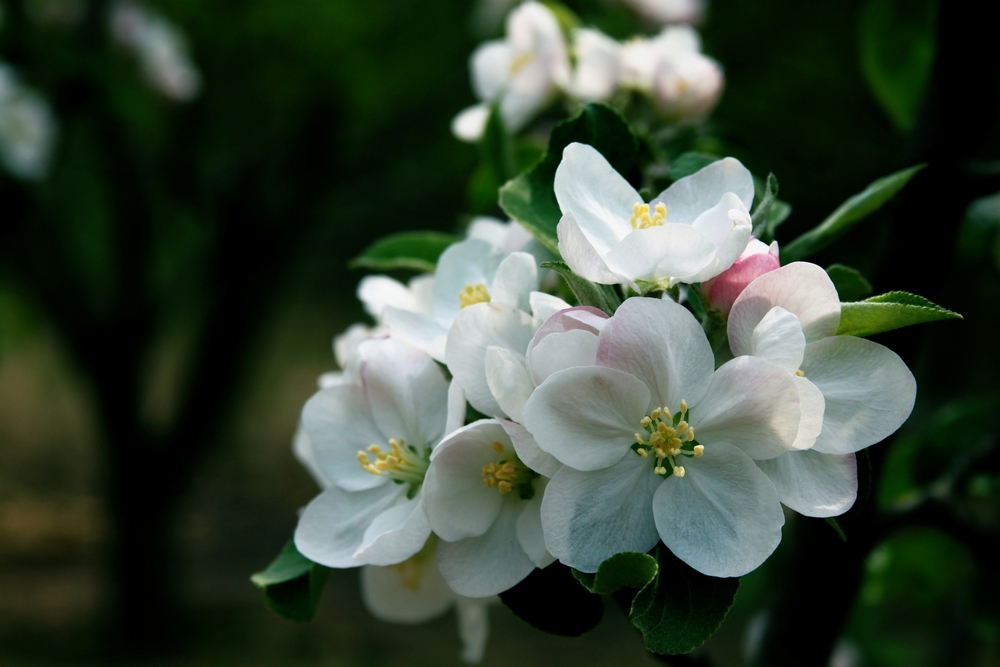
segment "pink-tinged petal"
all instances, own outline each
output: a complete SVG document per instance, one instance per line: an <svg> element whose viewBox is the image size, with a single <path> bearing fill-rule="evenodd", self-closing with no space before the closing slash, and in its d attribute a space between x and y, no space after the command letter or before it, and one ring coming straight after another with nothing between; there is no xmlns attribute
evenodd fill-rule
<svg viewBox="0 0 1000 667"><path fill-rule="evenodd" d="M653 517L652 499L663 479L653 473L653 462L630 454L611 467L591 472L584 472L565 466L549 482L542 501L541 516L546 545L550 553L563 563L584 572L595 573L600 564L612 555L626 551L647 552L660 540Z"/></svg>
<svg viewBox="0 0 1000 667"><path fill-rule="evenodd" d="M299 518L294 537L296 548L310 560L334 568L352 568L362 564L354 558L354 554L362 544L367 530L380 514L405 501L406 485L387 484L372 489L350 492L334 486L330 487L310 502Z"/></svg>
<svg viewBox="0 0 1000 667"><path fill-rule="evenodd" d="M624 372L609 368L595 367L578 367L556 372L536 389L526 404L523 415L524 425L534 437L539 447L555 457L562 463L581 470L596 470L613 465L628 453L635 442L634 434L640 430L640 421L648 411L650 392L642 381Z"/></svg>
<svg viewBox="0 0 1000 667"><path fill-rule="evenodd" d="M483 535L451 542L441 541L438 546L438 562L441 572L451 589L462 596L480 598L496 595L514 586L530 574L536 567L524 551L517 536L517 520L523 508L524 502L509 493L497 517L488 530Z"/></svg>
<svg viewBox="0 0 1000 667"><path fill-rule="evenodd" d="M532 314L533 327L540 327L544 322L557 313L566 309L570 308L570 304L558 297L541 292L533 291L529 296L530 311Z"/></svg>
<svg viewBox="0 0 1000 667"><path fill-rule="evenodd" d="M719 577L736 577L745 575L760 566L780 543L784 519L777 492L767 476L756 467L753 461L735 447L718 445L707 449L703 457L685 462L685 477L669 476L657 490L653 502L653 511L658 532L665 545L680 559L703 574Z"/></svg>
<svg viewBox="0 0 1000 667"><path fill-rule="evenodd" d="M687 309L672 301L648 298L632 298L626 300L601 332L597 361L601 365L623 371L643 381L649 389L654 404L675 410L682 399L693 405L701 400L710 383L714 366L714 355L702 328L695 318Z"/></svg>
<svg viewBox="0 0 1000 667"><path fill-rule="evenodd" d="M754 280L764 274L778 269L780 265L779 259L766 252L761 254L753 254L748 257L737 260L731 267L716 277L709 280L702 285L703 291L710 305L725 314L729 313L735 301L747 286Z"/></svg>
<svg viewBox="0 0 1000 667"><path fill-rule="evenodd" d="M365 532L362 543L353 556L356 561L371 565L387 566L403 562L421 550L431 534L431 529L424 512L419 495L412 499L401 502L377 516Z"/></svg>
<svg viewBox="0 0 1000 667"><path fill-rule="evenodd" d="M615 284L622 282L621 278L609 269L596 248L583 232L571 214L565 213L561 219L557 227L559 253L573 272L590 281L601 284Z"/></svg>
<svg viewBox="0 0 1000 667"><path fill-rule="evenodd" d="M551 333L575 330L584 330L598 335L609 319L608 315L596 308L589 306L577 306L562 310L547 319L535 334L531 342L531 346L537 345L540 340Z"/></svg>
<svg viewBox="0 0 1000 667"><path fill-rule="evenodd" d="M550 478L563 466L554 456L541 450L531 433L523 425L507 420L500 419L499 421L510 438L519 459L532 470Z"/></svg>
<svg viewBox="0 0 1000 667"><path fill-rule="evenodd" d="M801 418L799 396L794 377L776 365L756 357L739 357L726 363L712 375L710 387L700 402L691 404L689 421L695 428L695 438L705 446L706 452L717 444L723 443L735 446L752 458L759 460L773 458L793 448L798 432Z"/></svg>
<svg viewBox="0 0 1000 667"><path fill-rule="evenodd" d="M824 395L825 407L823 428L813 447L816 451L833 454L852 453L881 441L896 431L911 414L916 394L916 383L911 372L897 355L886 347L865 339L836 335L807 345L802 369L806 376Z"/></svg>
<svg viewBox="0 0 1000 667"><path fill-rule="evenodd" d="M795 262L760 276L749 284L735 301L729 317L728 330L730 346L735 356L749 354L752 331L772 307L779 306L798 316L807 342L812 342L836 334L840 318L840 304L837 292L826 271L816 265L804 262Z"/></svg>
<svg viewBox="0 0 1000 667"><path fill-rule="evenodd" d="M443 539L452 541L481 535L486 532L496 519L504 497L495 489L484 485L482 471L485 466L498 460L498 455L491 442L499 442L511 455L515 451L502 427L495 420L482 420L464 427L445 439L435 450L422 490L426 515L434 532Z"/></svg>
<svg viewBox="0 0 1000 667"><path fill-rule="evenodd" d="M633 230L617 245L604 256L604 260L611 271L634 281L638 280L653 282L669 279L684 279L697 274L712 263L718 248L703 235L689 225L668 223L661 226Z"/></svg>
<svg viewBox="0 0 1000 667"><path fill-rule="evenodd" d="M856 458L854 454L838 455L821 453L813 450L787 452L780 457L756 463L775 485L782 503L798 513L812 517L830 517L842 514L852 507L856 499L858 486Z"/></svg>
<svg viewBox="0 0 1000 667"><path fill-rule="evenodd" d="M366 472L358 465L357 452L373 444L385 444L385 438L372 417L364 391L360 387L348 384L327 388L312 396L303 408L302 423L310 441L315 462L325 479L347 491L358 491L375 487L385 483L386 479Z"/></svg>
<svg viewBox="0 0 1000 667"><path fill-rule="evenodd" d="M367 341L359 345L359 354L362 358L361 375L367 398L376 422L384 436L381 442L386 442L391 438L403 439L409 444L419 447L431 446L443 435L447 419L448 382L437 363L428 355L403 342L391 339Z"/></svg>
<svg viewBox="0 0 1000 667"><path fill-rule="evenodd" d="M551 375L557 371L579 366L591 366L595 364L599 340L597 335L583 330L574 330L566 332L553 333L540 341L532 350L530 358L531 369L531 378L536 385L540 384Z"/></svg>
<svg viewBox="0 0 1000 667"><path fill-rule="evenodd" d="M716 206L727 192L734 193L741 202L745 210L750 210L754 194L752 175L736 158L725 158L708 165L692 175L679 179L650 203L651 208L662 201L668 208L668 220L690 225L704 212Z"/></svg>
<svg viewBox="0 0 1000 667"><path fill-rule="evenodd" d="M464 308L455 320L449 333L446 350L449 370L465 391L468 400L477 411L489 416L507 416L493 395L486 374L486 355L488 347L495 346L509 350L517 355L523 355L534 332L530 315L505 304L479 303Z"/></svg>
<svg viewBox="0 0 1000 667"><path fill-rule="evenodd" d="M554 182L555 195L564 216L571 215L599 256L603 256L631 231L629 221L634 205L642 203L642 198L596 149L588 145L572 142L564 149L562 159L556 171Z"/></svg>
<svg viewBox="0 0 1000 667"><path fill-rule="evenodd" d="M529 297L533 290L538 289L538 271L536 261L532 255L524 252L514 252L507 256L499 266L492 285L491 302L507 304L525 312L531 312Z"/></svg>
<svg viewBox="0 0 1000 667"><path fill-rule="evenodd" d="M755 328L751 337L750 352L752 356L763 358L779 366L788 372L794 373L800 369L806 344L805 337L797 316L780 307L775 307L768 312Z"/></svg>
<svg viewBox="0 0 1000 667"><path fill-rule="evenodd" d="M375 566L365 566L361 572L361 595L365 606L372 615L383 621L402 624L414 624L423 623L442 615L452 606L454 596L441 575L436 563L436 552L432 549L426 552L422 551L400 566L381 567Z"/></svg>
<svg viewBox="0 0 1000 667"><path fill-rule="evenodd" d="M485 364L486 380L492 395L503 412L515 421L520 421L525 403L533 391L535 386L525 365L523 357L514 353L507 349L496 346L491 346L486 349Z"/></svg>

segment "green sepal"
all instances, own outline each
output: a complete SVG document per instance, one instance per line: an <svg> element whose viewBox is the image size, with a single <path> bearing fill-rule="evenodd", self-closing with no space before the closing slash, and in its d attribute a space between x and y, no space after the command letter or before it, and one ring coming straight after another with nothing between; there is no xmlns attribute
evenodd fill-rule
<svg viewBox="0 0 1000 667"><path fill-rule="evenodd" d="M827 246L848 231L860 221L880 208L910 181L914 175L927 165L921 164L897 172L874 181L863 191L849 198L819 225L783 247L781 251L781 262L785 264L807 258Z"/></svg>
<svg viewBox="0 0 1000 667"><path fill-rule="evenodd" d="M557 561L542 569L536 569L518 584L499 595L502 602L517 616L534 627L547 633L565 636L579 636L596 626L603 614L603 603L601 597L590 592L575 579L570 568Z"/></svg>
<svg viewBox="0 0 1000 667"><path fill-rule="evenodd" d="M847 537L843 529L835 517L826 517L824 520L834 531L837 534L841 541L845 542L847 541Z"/></svg>
<svg viewBox="0 0 1000 667"><path fill-rule="evenodd" d="M293 541L289 540L278 555L265 570L252 574L251 581L262 591L266 604L273 612L286 619L298 622L309 622L315 617L320 597L329 573L329 569L311 561L301 554L296 548Z"/></svg>
<svg viewBox="0 0 1000 667"><path fill-rule="evenodd" d="M591 306L601 310L609 315L613 315L616 310L621 304L621 300L612 286L593 283L574 273L564 262L556 261L552 262L543 262L540 268L551 268L561 275L581 305Z"/></svg>
<svg viewBox="0 0 1000 667"><path fill-rule="evenodd" d="M758 239L766 243L773 241L777 227L787 219L791 212L791 206L787 203L778 199L778 182L776 177L773 173L769 173L764 187L764 191L751 217L752 221L752 234Z"/></svg>
<svg viewBox="0 0 1000 667"><path fill-rule="evenodd" d="M459 236L431 231L403 232L383 237L371 245L350 263L351 268L365 268L379 270L407 269L433 273L439 257L447 247L461 240Z"/></svg>
<svg viewBox="0 0 1000 667"><path fill-rule="evenodd" d="M826 270L838 293L840 301L845 302L857 301L866 297L871 294L873 288L869 281L862 276L860 272L853 268L842 264L833 264Z"/></svg>
<svg viewBox="0 0 1000 667"><path fill-rule="evenodd" d="M558 123L553 129L546 153L531 169L509 181L500 189L499 204L508 216L518 221L546 247L558 255L558 243L556 228L561 217L561 212L553 188L554 177L564 149L570 143L577 142L590 145L600 152L620 174L625 175L633 166L638 154L638 141L621 115L609 107L601 104L589 104L576 116Z"/></svg>
<svg viewBox="0 0 1000 667"><path fill-rule="evenodd" d="M962 319L961 315L936 304L922 297L901 291L895 291L872 297L862 301L841 304L841 317L837 335L864 337L916 324L949 319Z"/></svg>
<svg viewBox="0 0 1000 667"><path fill-rule="evenodd" d="M682 154L670 163L669 176L672 180L676 181L693 174L705 167L721 159L719 156L713 154L693 151Z"/></svg>
<svg viewBox="0 0 1000 667"><path fill-rule="evenodd" d="M622 552L611 557L601 563L596 573L592 574L580 572L574 569L573 576L590 591L594 593L603 595L610 594L624 587L638 589L645 587L656 575L658 571L658 565L656 559L649 555L637 552Z"/></svg>
<svg viewBox="0 0 1000 667"><path fill-rule="evenodd" d="M658 565L658 573L633 599L629 616L630 622L642 632L646 646L652 652L662 654L684 654L700 646L718 630L733 604L739 585L739 579L710 577L696 571L676 557L661 543L655 548L655 558Z"/></svg>

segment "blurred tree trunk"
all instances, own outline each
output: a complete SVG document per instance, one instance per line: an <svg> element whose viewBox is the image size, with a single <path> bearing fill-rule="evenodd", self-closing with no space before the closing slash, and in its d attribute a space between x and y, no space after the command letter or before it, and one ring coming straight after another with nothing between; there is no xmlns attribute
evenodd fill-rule
<svg viewBox="0 0 1000 667"><path fill-rule="evenodd" d="M1000 60L992 46L990 5L967 0L939 3L938 49L928 92L910 147L907 165L925 162L929 165L903 192L895 206L888 252L875 282L878 292L902 288L938 301L940 289L953 256L958 229L968 204L975 198L1000 189L1000 182L980 181L970 176L967 162L976 156L996 125L998 111ZM792 528L793 552L788 571L783 572L763 642L752 664L762 667L825 666L854 606L867 556L884 536L877 524L876 500L882 464L891 444L891 440L870 449L873 473L871 494L864 507L855 507L844 519L847 542L843 542L819 519L798 519ZM901 330L879 338L913 367L920 348L920 331Z"/></svg>

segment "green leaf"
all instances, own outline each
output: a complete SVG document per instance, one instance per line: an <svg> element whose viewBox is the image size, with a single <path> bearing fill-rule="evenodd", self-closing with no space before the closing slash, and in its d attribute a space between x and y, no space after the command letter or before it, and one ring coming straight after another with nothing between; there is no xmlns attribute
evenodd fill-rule
<svg viewBox="0 0 1000 667"><path fill-rule="evenodd" d="M872 287L868 280L863 277L860 272L853 268L840 264L834 264L827 268L827 272L835 287L842 302L858 301L872 293Z"/></svg>
<svg viewBox="0 0 1000 667"><path fill-rule="evenodd" d="M669 176L675 181L695 173L701 169L721 159L718 155L693 151L684 153L676 158L670 165Z"/></svg>
<svg viewBox="0 0 1000 667"><path fill-rule="evenodd" d="M863 191L849 198L818 226L783 247L781 251L781 261L785 264L803 259L821 250L852 228L857 223L881 207L909 182L914 175L927 165L921 164L900 171L874 181Z"/></svg>
<svg viewBox="0 0 1000 667"><path fill-rule="evenodd" d="M864 301L841 304L841 317L837 335L845 335L863 337L915 324L948 319L963 319L960 314L942 307L922 297L900 291L895 291L872 297Z"/></svg>
<svg viewBox="0 0 1000 667"><path fill-rule="evenodd" d="M752 215L752 227L754 236L766 243L770 243L774 238L775 229L787 218L791 211L791 207L786 203L777 199L778 185L776 177L773 173L769 173L763 194L757 206Z"/></svg>
<svg viewBox="0 0 1000 667"><path fill-rule="evenodd" d="M734 602L739 585L739 578L716 578L699 573L678 559L660 543L654 550L659 573L634 597L628 619L642 632L648 650L661 654L679 654L686 653L701 645L717 631Z"/></svg>
<svg viewBox="0 0 1000 667"><path fill-rule="evenodd" d="M439 256L446 248L461 239L454 235L429 231L421 232L403 232L384 237L375 242L351 262L351 268L359 267L380 270L407 269L429 272L434 272Z"/></svg>
<svg viewBox="0 0 1000 667"><path fill-rule="evenodd" d="M557 225L562 216L553 188L554 177L564 149L570 143L577 142L591 145L600 152L619 173L625 175L634 164L638 153L638 143L625 120L614 110L602 104L590 104L574 117L561 122L554 127L546 154L531 169L508 182L500 189L499 204L508 216L518 221L552 252L558 254Z"/></svg>
<svg viewBox="0 0 1000 667"><path fill-rule="evenodd" d="M536 569L517 585L499 595L502 602L517 616L536 628L549 633L564 636L579 636L596 626L603 613L603 603L601 597L589 592L574 577L570 569L558 561L542 569Z"/></svg>
<svg viewBox="0 0 1000 667"><path fill-rule="evenodd" d="M290 540L275 559L266 569L251 576L251 581L262 590L266 604L273 611L284 618L298 622L306 622L312 620L316 614L318 602L329 573L328 568L312 562L299 553L295 546L294 542Z"/></svg>
<svg viewBox="0 0 1000 667"><path fill-rule="evenodd" d="M612 286L593 283L577 275L564 262L556 261L554 262L543 262L540 268L550 268L558 272L564 279L571 290L579 301L580 305L592 306L601 310L609 315L613 315L617 308L622 302Z"/></svg>
<svg viewBox="0 0 1000 667"><path fill-rule="evenodd" d="M866 80L875 97L898 129L907 132L913 127L926 91L936 51L936 23L937 3L933 0L868 0L861 12L859 29L861 66Z"/></svg>
<svg viewBox="0 0 1000 667"><path fill-rule="evenodd" d="M658 571L658 565L655 558L646 554L635 552L623 552L613 556L602 562L595 574L584 573L573 570L573 575L591 592L604 595L612 593L624 587L641 589L649 583L656 575Z"/></svg>

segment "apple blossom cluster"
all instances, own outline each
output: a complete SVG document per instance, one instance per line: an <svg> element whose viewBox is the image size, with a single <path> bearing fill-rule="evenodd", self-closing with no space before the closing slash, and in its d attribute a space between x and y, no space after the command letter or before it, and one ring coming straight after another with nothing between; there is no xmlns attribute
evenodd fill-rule
<svg viewBox="0 0 1000 667"><path fill-rule="evenodd" d="M11 174L18 178L30 181L41 180L48 173L52 152L57 134L57 124L48 102L39 93L22 83L16 71L9 65L0 60L0 163Z"/></svg>
<svg viewBox="0 0 1000 667"><path fill-rule="evenodd" d="M715 105L721 94L724 82L722 70L716 61L702 54L699 34L689 25L670 25L654 37L637 36L621 43L593 28L573 27L567 35L555 14L543 4L529 0L515 8L507 17L505 38L483 43L471 56L470 67L474 92L481 101L457 114L452 124L453 134L464 141L475 142L483 135L492 104L496 106L508 133L517 134L560 96L573 103L599 101L616 102L633 91L651 102L655 110L667 120L678 121L702 119ZM700 3L670 3L669 7L660 3L636 2L651 11L666 10L678 20L693 19L700 13Z"/></svg>
<svg viewBox="0 0 1000 667"><path fill-rule="evenodd" d="M481 656L485 640L484 603L556 560L583 573L596 573L604 561L622 552L648 553L660 542L689 567L711 577L740 577L761 565L780 543L785 507L810 517L835 517L852 507L857 494L856 453L898 430L912 410L916 391L914 377L896 354L873 341L837 334L842 311L838 293L825 270L807 262L779 263L777 244L767 246L752 237L753 176L738 160L725 157L678 181L647 202L592 146L574 142L564 148L553 186L562 216L557 228L559 254L576 275L626 296L614 312L571 303L542 289L545 253L519 223L477 218L466 238L443 250L434 271L403 283L384 275L363 278L357 293L376 326L355 325L334 345L341 372L323 376L320 389L305 406L294 451L324 489L302 512L294 544L311 561L335 568L362 567L367 606L384 618L414 623L457 605L470 661ZM725 322L729 352L717 354L679 286Z"/></svg>

